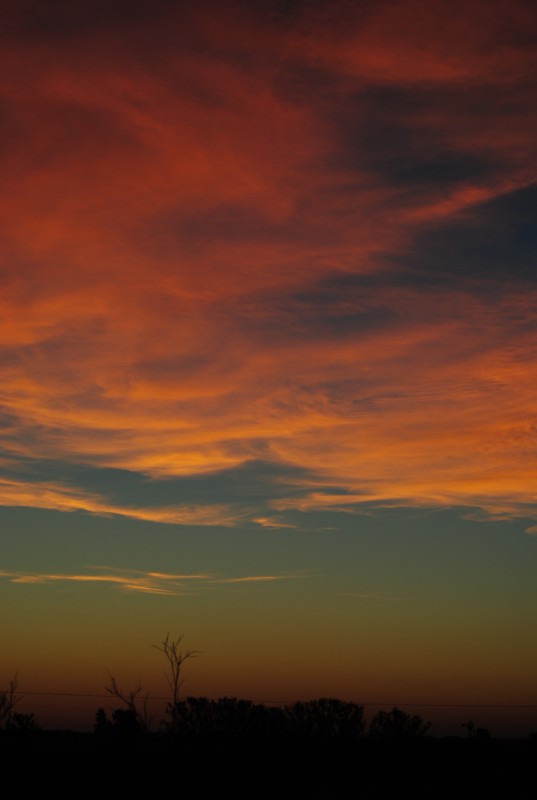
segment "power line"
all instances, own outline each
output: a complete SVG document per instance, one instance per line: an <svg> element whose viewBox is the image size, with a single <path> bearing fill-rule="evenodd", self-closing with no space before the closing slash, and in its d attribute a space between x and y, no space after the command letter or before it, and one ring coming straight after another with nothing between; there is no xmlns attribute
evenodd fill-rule
<svg viewBox="0 0 537 800"><path fill-rule="evenodd" d="M426 708L466 708L511 709L537 709L537 704L504 704L482 703L419 703L391 702L362 702L358 704L367 707L385 707ZM109 694L64 692L38 691L18 691L14 693L22 697L29 696L72 697L81 698L109 699L115 695ZM297 702L305 702L301 700L278 700L254 699L250 702L273 704L277 705L290 704ZM154 701L170 701L169 696L158 696L144 695L139 698Z"/></svg>

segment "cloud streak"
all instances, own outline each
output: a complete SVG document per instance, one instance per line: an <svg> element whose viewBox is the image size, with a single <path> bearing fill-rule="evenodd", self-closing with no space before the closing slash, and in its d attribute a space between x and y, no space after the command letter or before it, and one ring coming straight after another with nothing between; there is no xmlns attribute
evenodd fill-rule
<svg viewBox="0 0 537 800"><path fill-rule="evenodd" d="M12 583L28 585L41 584L45 585L77 583L94 585L105 584L114 585L124 591L169 596L197 594L216 585L235 584L262 584L304 578L306 574L294 575L283 574L277 575L257 575L233 577L219 577L208 574L171 574L156 572L113 568L113 567L96 567L94 572L82 573L29 573L0 570L0 577Z"/></svg>

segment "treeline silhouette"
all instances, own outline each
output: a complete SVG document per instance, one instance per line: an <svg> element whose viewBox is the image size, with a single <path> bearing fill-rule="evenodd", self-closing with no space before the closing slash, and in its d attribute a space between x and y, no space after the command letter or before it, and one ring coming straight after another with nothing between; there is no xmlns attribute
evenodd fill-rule
<svg viewBox="0 0 537 800"><path fill-rule="evenodd" d="M272 738L289 737L324 740L337 739L351 741L365 736L366 729L363 705L332 698L322 698L305 702L297 702L281 707L274 707L228 696L217 700L195 697L179 698L180 688L183 683L182 672L186 661L197 656L199 651L181 649L182 635L173 640L168 632L161 644L152 646L164 655L167 665L166 678L170 692L165 721L160 725L159 734L171 737L221 737ZM139 684L129 691L123 690L114 676L109 673L110 681L106 688L107 692L124 706L113 710L110 719L102 706L97 710L94 733L102 739L133 738L148 734L153 728L147 709L148 697L141 696L142 688ZM431 725L417 716L412 716L395 707L389 712L380 711L372 720L368 733L373 739L423 739Z"/></svg>
<svg viewBox="0 0 537 800"><path fill-rule="evenodd" d="M422 738L427 735L430 725L416 715L412 716L395 707L389 712L381 711L376 714L367 729L364 714L364 706L334 698L325 698L304 702L298 702L282 707L272 707L241 699L226 697L215 700L202 697L188 697L168 705L167 718L154 733L172 737L213 737L217 736L256 737L283 737L352 740L368 736L375 739L392 740L405 740ZM102 738L139 737L151 733L151 723L141 711L133 707L115 709L109 717L103 707L97 709L94 730L95 735Z"/></svg>

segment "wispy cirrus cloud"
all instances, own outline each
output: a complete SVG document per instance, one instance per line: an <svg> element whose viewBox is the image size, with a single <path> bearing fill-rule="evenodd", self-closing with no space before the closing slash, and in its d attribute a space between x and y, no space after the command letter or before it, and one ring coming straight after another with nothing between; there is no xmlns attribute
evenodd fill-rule
<svg viewBox="0 0 537 800"><path fill-rule="evenodd" d="M115 585L123 591L172 596L177 596L201 592L217 585L234 584L261 584L306 578L308 573L240 576L234 577L222 577L206 573L178 574L125 569L103 566L93 568L92 572L68 573L33 573L17 571L0 570L0 577L14 584L47 584L78 583L91 585L108 584Z"/></svg>
<svg viewBox="0 0 537 800"><path fill-rule="evenodd" d="M103 574L97 573L79 574L31 573L0 571L0 576L12 583L21 584L44 584L67 583L98 584L113 584L126 591L131 591L162 595L177 595L190 593L187 587L187 582L200 580L201 576L180 576L180 581L173 577L159 578L148 573L122 571L118 574Z"/></svg>
<svg viewBox="0 0 537 800"><path fill-rule="evenodd" d="M152 522L181 525L222 526L231 526L244 519L245 514L244 510L235 510L223 504L201 505L179 505L171 507L135 507L107 502L102 496L79 489L52 482L36 482L20 480L0 479L0 505L13 506L25 506L66 512L82 511L102 516L114 515Z"/></svg>
<svg viewBox="0 0 537 800"><path fill-rule="evenodd" d="M259 575L225 578L216 578L211 580L211 583L224 584L256 583L269 583L277 581L295 579L307 577L307 573L299 573L301 574L275 575Z"/></svg>

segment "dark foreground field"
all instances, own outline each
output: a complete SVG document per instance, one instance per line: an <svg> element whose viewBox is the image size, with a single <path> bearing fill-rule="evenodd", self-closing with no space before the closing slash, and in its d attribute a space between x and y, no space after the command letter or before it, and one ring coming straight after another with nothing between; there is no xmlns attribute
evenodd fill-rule
<svg viewBox="0 0 537 800"><path fill-rule="evenodd" d="M51 789L61 796L76 793L107 795L143 794L152 797L173 797L206 798L224 793L233 797L361 798L408 797L437 797L484 798L497 793L515 800L535 797L537 744L529 740L500 740L436 739L432 737L415 742L349 741L229 736L166 737L155 735L132 741L100 740L92 735L67 732L40 732L37 736L0 737L0 761L4 774L10 774L29 791Z"/></svg>

